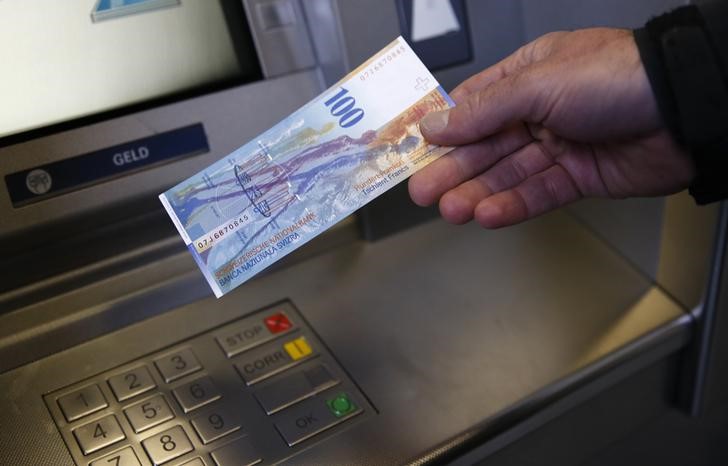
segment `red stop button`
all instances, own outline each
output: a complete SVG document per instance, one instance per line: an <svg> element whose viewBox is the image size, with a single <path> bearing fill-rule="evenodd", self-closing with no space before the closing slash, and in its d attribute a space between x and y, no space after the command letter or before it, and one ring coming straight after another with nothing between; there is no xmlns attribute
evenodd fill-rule
<svg viewBox="0 0 728 466"><path fill-rule="evenodd" d="M293 327L292 323L290 321L286 315L282 313L278 313L265 317L264 322L270 333L275 334L287 331Z"/></svg>

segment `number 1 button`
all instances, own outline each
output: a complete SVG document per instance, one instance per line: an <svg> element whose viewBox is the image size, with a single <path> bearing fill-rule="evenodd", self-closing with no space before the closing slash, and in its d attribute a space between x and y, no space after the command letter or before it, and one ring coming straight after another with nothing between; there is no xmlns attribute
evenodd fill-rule
<svg viewBox="0 0 728 466"><path fill-rule="evenodd" d="M189 348L186 348L159 358L154 361L156 366L167 384L173 381L195 372L202 368L194 354Z"/></svg>
<svg viewBox="0 0 728 466"><path fill-rule="evenodd" d="M82 388L61 397L58 400L59 405L68 421L71 422L98 411L107 407L108 405L103 395L98 386L94 384Z"/></svg>

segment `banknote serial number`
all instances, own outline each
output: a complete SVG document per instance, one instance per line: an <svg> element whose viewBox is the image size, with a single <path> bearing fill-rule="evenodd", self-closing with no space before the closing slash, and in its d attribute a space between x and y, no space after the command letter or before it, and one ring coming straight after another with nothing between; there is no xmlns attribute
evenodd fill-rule
<svg viewBox="0 0 728 466"><path fill-rule="evenodd" d="M359 77L360 81L366 81L372 78L398 57L404 54L406 50L404 45L400 45L389 51L378 60L372 62L360 73Z"/></svg>
<svg viewBox="0 0 728 466"><path fill-rule="evenodd" d="M199 249L203 249L214 242L223 238L229 233L233 232L241 225L245 223L249 220L249 216L246 214L242 214L239 218L232 220L227 224L221 227L217 230L213 232L210 232L208 236L197 241L197 246Z"/></svg>

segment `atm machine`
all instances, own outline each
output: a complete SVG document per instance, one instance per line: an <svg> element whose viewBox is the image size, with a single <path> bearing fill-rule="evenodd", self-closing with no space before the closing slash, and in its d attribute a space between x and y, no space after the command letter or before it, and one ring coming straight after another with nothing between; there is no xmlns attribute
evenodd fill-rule
<svg viewBox="0 0 728 466"><path fill-rule="evenodd" d="M699 412L713 381L710 360L717 343L715 309L723 301L719 278L726 221L717 206L697 208L685 194L662 199L588 201L499 232L446 224L431 210L413 207L401 185L227 296L216 300L156 198L159 193L232 151L298 108L395 37L403 33L447 90L547 30L595 25L634 26L681 1L483 0L434 2L414 0L113 0L14 2L0 0L0 291L0 465L69 466L307 464L578 464L647 419L674 407ZM447 28L433 20L430 8L446 8Z"/></svg>

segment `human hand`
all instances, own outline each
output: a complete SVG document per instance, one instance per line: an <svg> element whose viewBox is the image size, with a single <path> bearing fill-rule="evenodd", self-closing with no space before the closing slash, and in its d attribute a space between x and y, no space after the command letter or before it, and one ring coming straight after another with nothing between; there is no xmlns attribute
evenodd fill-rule
<svg viewBox="0 0 728 466"><path fill-rule="evenodd" d="M475 219L485 228L496 228L521 222L584 197L619 198L670 194L686 188L694 176L695 170L689 154L675 142L662 121L631 31L599 28L548 34L525 46L509 57L463 82L450 94L458 105L450 110L427 115L420 123L422 134L434 144L457 146L453 151L414 174L409 181L410 196L418 205L429 205L439 200L441 215L450 222L460 224Z"/></svg>

